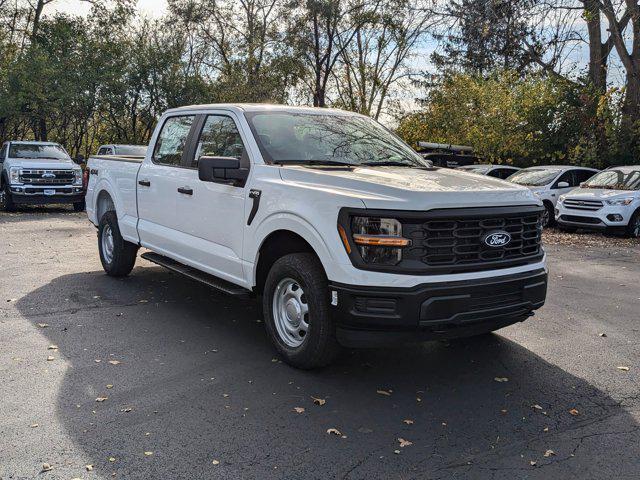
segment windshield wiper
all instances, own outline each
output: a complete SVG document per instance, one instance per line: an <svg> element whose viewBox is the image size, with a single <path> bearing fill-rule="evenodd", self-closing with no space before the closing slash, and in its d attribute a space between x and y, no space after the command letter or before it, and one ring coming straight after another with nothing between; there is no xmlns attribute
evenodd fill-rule
<svg viewBox="0 0 640 480"><path fill-rule="evenodd" d="M307 165L305 164L313 165L320 165L343 166L355 167L359 165L356 164L334 160L280 160L273 163L282 165L291 164Z"/></svg>
<svg viewBox="0 0 640 480"><path fill-rule="evenodd" d="M374 161L370 162L365 162L360 165L367 166L398 166L403 167L420 168L420 166L416 165L398 161Z"/></svg>

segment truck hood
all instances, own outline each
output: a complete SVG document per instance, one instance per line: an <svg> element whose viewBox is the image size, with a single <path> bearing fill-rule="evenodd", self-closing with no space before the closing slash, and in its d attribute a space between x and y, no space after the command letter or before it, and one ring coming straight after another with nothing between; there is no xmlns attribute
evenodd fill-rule
<svg viewBox="0 0 640 480"><path fill-rule="evenodd" d="M634 197L640 197L640 192L636 190L621 190L603 189L579 188L568 193L565 198L569 198L579 200L608 200L633 196Z"/></svg>
<svg viewBox="0 0 640 480"><path fill-rule="evenodd" d="M67 160L47 160L25 159L7 159L10 166L28 169L45 169L49 170L64 169L72 169L77 166L71 159Z"/></svg>
<svg viewBox="0 0 640 480"><path fill-rule="evenodd" d="M286 166L280 169L281 178L286 182L291 182L309 189L318 189L337 194L355 196L361 199L367 208L418 210L442 208L541 204L539 200L527 188L502 180L451 169L438 168L433 170L401 167L361 167L351 168L329 167Z"/></svg>

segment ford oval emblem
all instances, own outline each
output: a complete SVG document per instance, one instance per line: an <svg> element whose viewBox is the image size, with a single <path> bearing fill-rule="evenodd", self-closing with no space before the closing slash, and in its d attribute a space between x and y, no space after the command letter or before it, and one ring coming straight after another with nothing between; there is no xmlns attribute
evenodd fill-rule
<svg viewBox="0 0 640 480"><path fill-rule="evenodd" d="M44 179L52 179L56 178L56 175L52 173L45 173L40 176Z"/></svg>
<svg viewBox="0 0 640 480"><path fill-rule="evenodd" d="M510 234L504 231L489 232L484 238L484 242L488 247L495 248L503 247L509 244L512 238Z"/></svg>

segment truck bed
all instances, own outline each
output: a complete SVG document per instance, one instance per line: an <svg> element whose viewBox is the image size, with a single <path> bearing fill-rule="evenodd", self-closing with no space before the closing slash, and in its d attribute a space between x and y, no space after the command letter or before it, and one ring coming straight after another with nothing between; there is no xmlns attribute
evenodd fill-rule
<svg viewBox="0 0 640 480"><path fill-rule="evenodd" d="M110 202L114 204L118 217L122 236L129 241L138 243L137 224L138 219L137 208L137 176L144 157L138 156L97 155L89 157L87 165L89 172L89 179L86 200L88 217L93 224L97 226L102 213L110 208ZM104 196L99 199L94 199L95 192L104 189L109 193L110 198Z"/></svg>

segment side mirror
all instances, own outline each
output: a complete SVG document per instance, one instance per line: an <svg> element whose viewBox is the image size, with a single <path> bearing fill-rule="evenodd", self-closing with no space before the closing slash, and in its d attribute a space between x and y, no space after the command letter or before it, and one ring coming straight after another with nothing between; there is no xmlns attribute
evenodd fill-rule
<svg viewBox="0 0 640 480"><path fill-rule="evenodd" d="M82 165L86 163L85 157L83 155L79 154L78 154L73 161L77 164L80 165Z"/></svg>
<svg viewBox="0 0 640 480"><path fill-rule="evenodd" d="M560 182L557 184L557 188L566 188L570 187L570 186L568 182Z"/></svg>
<svg viewBox="0 0 640 480"><path fill-rule="evenodd" d="M232 157L223 157L201 156L198 161L198 167L199 177L200 181L228 184L236 186L244 186L245 182L248 177L249 169L240 167L240 159Z"/></svg>

